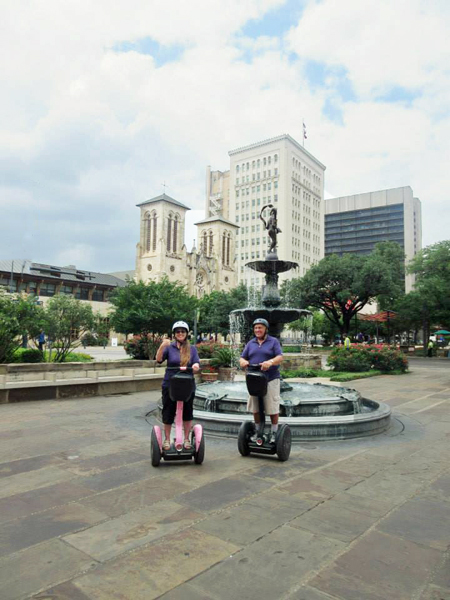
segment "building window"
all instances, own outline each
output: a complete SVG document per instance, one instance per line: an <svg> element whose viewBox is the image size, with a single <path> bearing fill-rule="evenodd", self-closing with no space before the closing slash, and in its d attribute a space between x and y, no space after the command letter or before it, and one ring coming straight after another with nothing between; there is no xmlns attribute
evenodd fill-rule
<svg viewBox="0 0 450 600"><path fill-rule="evenodd" d="M85 287L79 287L76 292L75 296L77 299L84 300L88 300L89 298L89 289Z"/></svg>
<svg viewBox="0 0 450 600"><path fill-rule="evenodd" d="M62 285L60 288L59 292L60 294L69 295L73 295L73 287L71 286L66 285Z"/></svg>
<svg viewBox="0 0 450 600"><path fill-rule="evenodd" d="M178 216L176 216L174 220L173 229L173 252L176 253L177 251L177 245L178 225Z"/></svg>
<svg viewBox="0 0 450 600"><path fill-rule="evenodd" d="M213 254L213 234L211 230L209 233L209 250L208 255L210 258Z"/></svg>
<svg viewBox="0 0 450 600"><path fill-rule="evenodd" d="M103 302L105 299L105 294L103 290L94 289L92 296L92 300L95 301Z"/></svg>
<svg viewBox="0 0 450 600"><path fill-rule="evenodd" d="M167 252L170 252L171 250L171 244L172 224L172 215L169 215L167 229Z"/></svg>
<svg viewBox="0 0 450 600"><path fill-rule="evenodd" d="M40 295L49 297L55 295L56 287L56 285L51 283L43 282L45 283L41 283L40 288Z"/></svg>

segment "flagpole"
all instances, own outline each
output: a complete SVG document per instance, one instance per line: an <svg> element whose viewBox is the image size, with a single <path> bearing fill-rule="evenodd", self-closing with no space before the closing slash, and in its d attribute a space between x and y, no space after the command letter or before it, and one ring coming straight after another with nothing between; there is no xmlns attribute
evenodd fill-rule
<svg viewBox="0 0 450 600"><path fill-rule="evenodd" d="M303 144L303 148L305 145L305 130L304 117L302 117L302 130Z"/></svg>

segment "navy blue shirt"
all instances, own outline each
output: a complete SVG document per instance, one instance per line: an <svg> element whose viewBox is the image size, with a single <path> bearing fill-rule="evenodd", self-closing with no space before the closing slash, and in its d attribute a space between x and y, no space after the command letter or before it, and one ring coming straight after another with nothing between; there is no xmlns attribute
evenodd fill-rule
<svg viewBox="0 0 450 600"><path fill-rule="evenodd" d="M241 355L241 357L249 361L250 364L258 364L276 357L283 354L280 344L277 338L267 335L263 343L260 345L256 337L250 340L245 347ZM269 381L280 378L279 366L274 365L266 371Z"/></svg>
<svg viewBox="0 0 450 600"><path fill-rule="evenodd" d="M161 362L167 359L167 367L180 367L180 352L175 341L168 346L164 349L162 358ZM190 359L187 365L188 367L192 367L193 364L200 362L197 349L195 346L190 346ZM171 370L166 369L164 377L162 386L167 387L171 377L177 373L177 371Z"/></svg>

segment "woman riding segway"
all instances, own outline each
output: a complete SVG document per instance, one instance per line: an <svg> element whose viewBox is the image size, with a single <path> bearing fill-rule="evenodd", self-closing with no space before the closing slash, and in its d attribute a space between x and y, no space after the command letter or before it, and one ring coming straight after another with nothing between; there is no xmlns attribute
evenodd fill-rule
<svg viewBox="0 0 450 600"><path fill-rule="evenodd" d="M171 430L175 417L176 407L176 403L171 400L169 393L169 386L170 380L174 375L178 371L172 367L191 367L194 373L198 372L200 368L200 361L196 347L190 345L188 338L189 327L185 321L176 321L172 327L172 331L175 336L175 341L172 342L168 339L164 340L157 351L156 358L157 363L161 363L167 360L167 366L162 385L162 418L164 426L164 432L165 438L161 448L166 451L170 450L171 446ZM191 444L190 435L193 417L193 401L195 394L195 384L190 399L183 404L183 418L184 440L183 446L185 450L191 450Z"/></svg>

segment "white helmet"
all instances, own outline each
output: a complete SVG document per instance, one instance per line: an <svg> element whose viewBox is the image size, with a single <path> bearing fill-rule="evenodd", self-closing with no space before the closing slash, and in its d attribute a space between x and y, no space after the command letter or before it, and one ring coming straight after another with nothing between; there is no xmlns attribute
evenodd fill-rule
<svg viewBox="0 0 450 600"><path fill-rule="evenodd" d="M175 329L180 328L184 328L188 334L189 332L189 327L187 323L183 321L178 321L174 323L172 327L172 331L173 333Z"/></svg>

